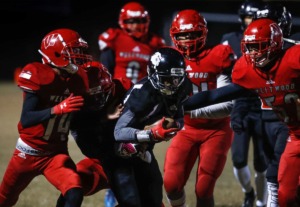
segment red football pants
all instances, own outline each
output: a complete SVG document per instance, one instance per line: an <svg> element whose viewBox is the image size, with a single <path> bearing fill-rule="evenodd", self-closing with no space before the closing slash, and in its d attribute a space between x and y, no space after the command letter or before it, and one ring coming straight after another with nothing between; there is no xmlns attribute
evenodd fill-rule
<svg viewBox="0 0 300 207"><path fill-rule="evenodd" d="M284 151L281 156L279 167L278 176L279 187L278 194L279 203L280 207L289 207L300 206L300 139L292 135L288 140Z"/></svg>
<svg viewBox="0 0 300 207"><path fill-rule="evenodd" d="M33 156L22 153L16 149L9 163L3 178L0 188L0 207L12 206L16 204L20 194L29 184L36 176L43 174L50 183L54 186L64 195L69 189L74 188L81 188L81 182L79 176L76 172L76 168L75 164L71 158L66 154L60 154L49 156Z"/></svg>
<svg viewBox="0 0 300 207"><path fill-rule="evenodd" d="M176 136L172 139L166 155L164 169L164 185L167 195L182 191L190 175L190 173L198 157L199 159L197 173L196 194L197 198L204 198L204 199L212 197L216 181L222 172L227 158L227 154L232 142L232 131L228 123L215 129L198 129L185 125L185 128L178 132Z"/></svg>

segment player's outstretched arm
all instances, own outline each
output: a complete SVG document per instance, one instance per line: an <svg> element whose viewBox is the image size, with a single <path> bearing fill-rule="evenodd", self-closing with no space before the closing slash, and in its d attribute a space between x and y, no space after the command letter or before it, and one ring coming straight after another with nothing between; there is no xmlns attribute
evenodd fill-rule
<svg viewBox="0 0 300 207"><path fill-rule="evenodd" d="M192 110L210 105L232 100L243 96L247 96L249 92L249 90L238 85L233 83L229 84L229 85L212 90L201 92L194 95L188 98L184 103L184 109L187 110Z"/></svg>

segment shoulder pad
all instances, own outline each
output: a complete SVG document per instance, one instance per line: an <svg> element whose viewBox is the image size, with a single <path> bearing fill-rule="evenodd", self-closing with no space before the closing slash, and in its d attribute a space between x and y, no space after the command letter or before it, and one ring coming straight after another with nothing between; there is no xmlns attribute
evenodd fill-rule
<svg viewBox="0 0 300 207"><path fill-rule="evenodd" d="M247 69L248 67L245 59L243 55L242 57L238 59L233 68L232 73L232 82L236 84L243 85L245 75L246 77L247 75Z"/></svg>
<svg viewBox="0 0 300 207"><path fill-rule="evenodd" d="M143 112L148 110L152 107L156 105L157 105L157 98L160 96L158 91L154 89L150 82L151 81L147 81L140 84L140 83L135 84L132 88L130 92L129 97L125 104L129 107L132 112L136 113Z"/></svg>
<svg viewBox="0 0 300 207"><path fill-rule="evenodd" d="M99 35L98 42L100 50L104 50L106 48L113 48L114 46L115 39L122 33L122 30L118 28L109 28L109 29Z"/></svg>
<svg viewBox="0 0 300 207"><path fill-rule="evenodd" d="M282 61L286 61L290 67L294 68L298 70L299 70L299 63L300 49L300 45L293 45L293 46L287 49L285 53L284 57Z"/></svg>
<svg viewBox="0 0 300 207"><path fill-rule="evenodd" d="M22 70L20 74L19 75L18 82L18 86L23 89L27 91L37 91L39 90L41 85L47 85L51 83L54 80L55 74L54 70L49 66L45 64L35 62L33 63L27 64Z"/></svg>
<svg viewBox="0 0 300 207"><path fill-rule="evenodd" d="M232 67L236 61L236 58L233 50L230 45L217 44L212 50L212 51L215 61L214 61L216 65L222 68L225 68Z"/></svg>

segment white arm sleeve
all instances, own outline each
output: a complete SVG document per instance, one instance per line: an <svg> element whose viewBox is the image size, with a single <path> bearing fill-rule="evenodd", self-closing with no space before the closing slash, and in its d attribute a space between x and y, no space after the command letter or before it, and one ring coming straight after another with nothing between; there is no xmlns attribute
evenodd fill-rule
<svg viewBox="0 0 300 207"><path fill-rule="evenodd" d="M233 101L227 101L229 102L224 102L217 104L212 105L205 107L193 110L189 112L191 118L198 118L213 119L222 118L230 116L230 113L232 109L233 105ZM219 88L227 85L230 83L230 79L229 76L222 74L217 77L217 88Z"/></svg>

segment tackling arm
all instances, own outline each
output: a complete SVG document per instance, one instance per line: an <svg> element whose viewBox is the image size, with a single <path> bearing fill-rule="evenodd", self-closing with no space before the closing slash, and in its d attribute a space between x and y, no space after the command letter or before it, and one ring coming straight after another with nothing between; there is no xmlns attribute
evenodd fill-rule
<svg viewBox="0 0 300 207"><path fill-rule="evenodd" d="M227 101L230 101L237 98L242 97L248 94L249 90L238 85L233 83L230 83L229 85L212 90L201 92L194 95L188 98L184 103L184 109L187 110L192 110L210 105Z"/></svg>
<svg viewBox="0 0 300 207"><path fill-rule="evenodd" d="M233 102L231 101L226 101L228 102L224 102L201 108L187 112L189 113L191 118L199 118L212 119L228 117L230 114L233 106ZM227 85L230 84L230 80L229 76L221 74L218 78L217 81L217 88L219 88Z"/></svg>

